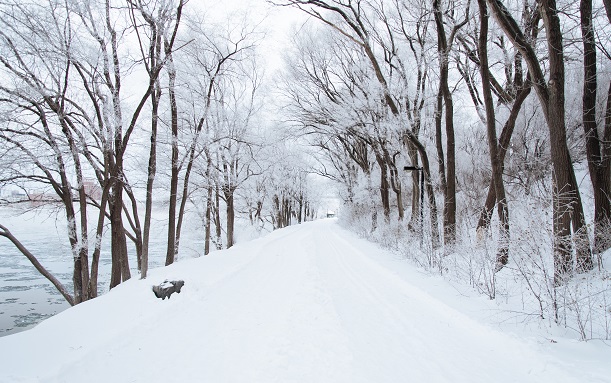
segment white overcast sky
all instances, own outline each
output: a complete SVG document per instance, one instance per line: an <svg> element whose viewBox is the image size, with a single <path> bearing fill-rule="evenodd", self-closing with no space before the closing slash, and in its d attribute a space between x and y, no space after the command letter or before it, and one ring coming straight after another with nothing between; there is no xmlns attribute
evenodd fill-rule
<svg viewBox="0 0 611 383"><path fill-rule="evenodd" d="M267 70L277 69L280 62L281 53L287 46L290 42L291 35L295 29L304 23L307 19L307 15L301 11L292 7L286 7L274 6L270 4L265 0L193 0L186 6L200 7L204 10L206 15L212 19L220 21L226 20L229 16L233 15L237 18L242 18L238 15L246 13L250 21L254 23L261 23L261 32L266 31L266 38L261 42L259 52L267 56L266 59Z"/></svg>

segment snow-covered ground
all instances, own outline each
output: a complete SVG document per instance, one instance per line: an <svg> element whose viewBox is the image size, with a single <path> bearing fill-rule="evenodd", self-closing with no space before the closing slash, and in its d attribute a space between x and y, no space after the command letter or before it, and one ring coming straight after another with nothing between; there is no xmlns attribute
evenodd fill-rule
<svg viewBox="0 0 611 383"><path fill-rule="evenodd" d="M611 382L611 347L599 341L581 342L549 335L544 329L527 333L498 325L499 315L489 315L499 308L489 301L464 297L440 278L426 276L396 256L340 228L334 220L321 220L276 231L262 238L198 259L183 260L169 267L154 269L147 280L130 280L97 299L69 309L24 332L0 338L0 382L355 382L538 382ZM181 279L186 282L181 294L173 294L170 300L156 299L150 287L166 279Z"/></svg>

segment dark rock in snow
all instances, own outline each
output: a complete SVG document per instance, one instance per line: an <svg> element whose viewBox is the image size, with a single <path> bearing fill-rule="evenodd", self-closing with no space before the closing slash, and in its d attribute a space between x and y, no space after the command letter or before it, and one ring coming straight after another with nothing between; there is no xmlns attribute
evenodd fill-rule
<svg viewBox="0 0 611 383"><path fill-rule="evenodd" d="M161 298L163 301L167 297L169 300L171 295L173 292L180 293L181 289L184 285L184 280L172 281L165 280L164 282L159 285L153 286L152 289L154 293L157 298Z"/></svg>

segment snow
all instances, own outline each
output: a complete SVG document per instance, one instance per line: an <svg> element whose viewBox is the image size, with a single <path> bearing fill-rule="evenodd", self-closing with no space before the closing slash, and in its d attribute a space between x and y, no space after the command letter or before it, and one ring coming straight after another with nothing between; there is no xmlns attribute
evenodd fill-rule
<svg viewBox="0 0 611 383"><path fill-rule="evenodd" d="M464 297L442 280L424 275L404 261L338 226L335 219L326 219L279 230L259 239L201 258L182 261L168 267L151 270L148 280L130 280L98 298L69 309L24 332L0 338L0 382L256 382L538 382L611 382L611 347L597 341L581 342L555 337L553 343L545 331L511 331L490 319L496 306L489 301ZM151 285L178 279L186 281L181 294L174 294L171 300L158 300L151 291Z"/></svg>
<svg viewBox="0 0 611 383"><path fill-rule="evenodd" d="M168 288L173 286L173 285L170 281L166 280L160 284L159 287L162 288Z"/></svg>

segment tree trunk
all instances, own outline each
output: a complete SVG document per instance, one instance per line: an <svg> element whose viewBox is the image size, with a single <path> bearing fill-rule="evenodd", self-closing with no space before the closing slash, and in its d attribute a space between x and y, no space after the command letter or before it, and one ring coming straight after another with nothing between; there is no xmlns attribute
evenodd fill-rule
<svg viewBox="0 0 611 383"><path fill-rule="evenodd" d="M174 262L176 250L176 212L178 185L179 168L178 159L178 115L175 90L176 71L173 64L172 56L168 56L168 70L169 84L168 89L170 101L171 115L171 135L172 139L171 144L172 148L171 153L171 168L170 191L170 195L168 213L168 223L167 246L165 266L169 265Z"/></svg>
<svg viewBox="0 0 611 383"><path fill-rule="evenodd" d="M486 117L486 121L488 142L492 171L492 183L494 187L499 219L499 240L497 251L495 271L498 271L507 264L509 255L509 214L502 175L503 171L503 167L501 159L498 152L496 128L496 122L494 106L491 89L488 59L488 15L485 0L478 0L480 25L479 44L480 73L482 80L482 86Z"/></svg>
<svg viewBox="0 0 611 383"><path fill-rule="evenodd" d="M287 196L283 196L282 206L283 212L283 221L284 219L283 227L287 227L291 225L291 218L292 208L291 203L288 197Z"/></svg>
<svg viewBox="0 0 611 383"><path fill-rule="evenodd" d="M74 209L72 205L73 199L72 200L70 185L66 182L63 187L62 199L64 204L67 222L67 227L73 262L73 274L72 278L73 282L73 288L74 304L82 303L83 299L82 292L84 286L81 273L82 266L79 248L79 242L77 236L78 231L76 225L76 218ZM67 181L65 174L61 174L62 182ZM64 173L63 170L59 173Z"/></svg>
<svg viewBox="0 0 611 383"><path fill-rule="evenodd" d="M280 205L279 198L278 194L274 194L272 201L274 209L273 216L272 216L274 223L274 229L279 229L283 226L281 226L282 222L282 218L280 210Z"/></svg>
<svg viewBox="0 0 611 383"><path fill-rule="evenodd" d="M445 159L444 161L445 156L443 148L442 129L443 107L443 98L442 93L441 86L436 97L435 112L434 116L435 118L435 141L437 153L438 172L440 178L441 188L444 192L447 187L446 176Z"/></svg>
<svg viewBox="0 0 611 383"><path fill-rule="evenodd" d="M143 239L142 236L142 227L139 216L138 211L138 203L131 187L126 183L124 190L131 202L132 212L131 217L127 210L127 208L124 204L124 209L126 217L134 235L130 235L127 231L126 234L130 240L131 239L135 246L136 250L136 255L138 263L138 270L141 270L142 248Z"/></svg>
<svg viewBox="0 0 611 383"><path fill-rule="evenodd" d="M113 168L111 177L114 179L112 190L112 196L110 206L111 242L111 255L112 261L110 287L112 289L124 281L131 277L127 257L127 246L124 226L122 216L122 212L123 202L122 198L123 194L123 184L121 172L118 170L119 164L116 164Z"/></svg>
<svg viewBox="0 0 611 383"><path fill-rule="evenodd" d="M156 165L157 131L159 118L158 111L159 103L161 95L161 90L159 81L155 81L155 88L151 94L152 114L149 158L148 165L148 173L146 189L145 214L143 233L141 264L141 280L147 277L149 258L150 229L152 216L152 205L154 181L156 176Z"/></svg>
<svg viewBox="0 0 611 383"><path fill-rule="evenodd" d="M610 168L602 166L604 162L597 128L596 117L597 74L596 59L596 50L595 39L592 22L592 0L581 0L580 7L582 36L584 51L584 82L582 99L583 103L582 108L583 124L586 143L586 149L590 178L593 186L595 211L594 220L594 251L598 253L603 252L609 246L603 235L605 226L609 220L611 209L609 197L611 193L611 185L609 181ZM586 263L585 269L589 268ZM581 264L578 268L583 268Z"/></svg>
<svg viewBox="0 0 611 383"><path fill-rule="evenodd" d="M214 217L216 233L216 249L219 250L223 248L222 241L222 231L220 215L220 195L218 183L215 188L215 202Z"/></svg>
<svg viewBox="0 0 611 383"><path fill-rule="evenodd" d="M96 239L93 252L89 282L89 297L93 298L97 297L98 281L98 273L100 254L101 254L102 238L105 224L106 212L110 190L110 183L105 172L101 199L99 209L96 233Z"/></svg>
<svg viewBox="0 0 611 383"><path fill-rule="evenodd" d="M418 172L413 171L411 172L412 184L412 202L411 204L412 208L410 220L407 227L411 230L419 225L420 217L420 209L422 209L420 202L421 197L420 194L420 178ZM418 157L418 153L413 144L412 145L409 141L405 143L408 148L408 155L410 159L410 163L415 167L419 167Z"/></svg>
<svg viewBox="0 0 611 383"><path fill-rule="evenodd" d="M88 253L89 249L87 207L87 197L83 180L82 169L75 146L73 155L75 158L75 167L77 179L79 195L80 233L80 238L78 250L78 254L74 254L78 258L78 262L75 262L75 271L77 267L80 274L77 278L79 284L75 283L75 291L78 287L79 293L77 298L76 292L75 295L76 304L89 299L89 266Z"/></svg>
<svg viewBox="0 0 611 383"><path fill-rule="evenodd" d="M440 69L440 90L445 108L446 152L446 180L446 185L444 189L444 244L451 245L455 243L456 239L456 189L455 136L453 120L453 98L448 84L449 70L449 61L450 45L447 40L442 18L443 14L441 7L440 0L434 0L433 4L435 21L437 29L439 61Z"/></svg>
<svg viewBox="0 0 611 383"><path fill-rule="evenodd" d="M555 238L556 244L555 248L556 282L560 282L560 278L564 278L572 269L572 257L570 248L565 242L570 234L571 222L576 233L585 227L579 192L566 140L564 81L565 83L564 62L561 28L555 0L541 0L542 14L546 29L549 57L549 92L548 123L550 131L551 156L554 167L554 226L556 230ZM578 238L576 242L577 262L580 269L585 270L593 267L589 249L585 249L581 243L582 239Z"/></svg>
<svg viewBox="0 0 611 383"><path fill-rule="evenodd" d="M607 96L607 100L605 110L604 127L603 138L601 148L602 159L602 163L601 167L606 170L603 178L602 183L606 185L611 185L611 81L608 88ZM611 217L605 222L600 223L608 228L611 223Z"/></svg>
<svg viewBox="0 0 611 383"><path fill-rule="evenodd" d="M385 221L390 222L390 205L389 190L388 173L386 164L381 156L376 151L376 159L378 164L380 168L380 186L379 188Z"/></svg>
<svg viewBox="0 0 611 383"><path fill-rule="evenodd" d="M213 193L213 189L212 185L209 185L207 191L207 196L205 216L205 236L204 255L208 255L210 253L211 219L212 201Z"/></svg>
<svg viewBox="0 0 611 383"><path fill-rule="evenodd" d="M424 173L424 186L426 191L429 208L431 239L431 244L434 249L438 248L440 245L440 238L438 224L438 212L431 175L430 164L426 150L416 137L413 137L409 131L405 131L405 139L406 139L415 146L422 160L422 170ZM423 205L420 209L424 209Z"/></svg>
<svg viewBox="0 0 611 383"><path fill-rule="evenodd" d="M398 214L398 220L402 221L404 217L404 210L402 198L402 189L401 180L399 176L397 168L395 164L398 153L393 157L391 158L390 154L387 149L383 146L384 158L385 162L389 170L390 176L390 185L396 197Z"/></svg>
<svg viewBox="0 0 611 383"><path fill-rule="evenodd" d="M79 153L73 134L71 130L70 123L66 117L64 101L63 99L59 102L46 102L50 107L58 116L62 132L67 142L74 165L74 170L77 182L79 213L80 228L77 227L77 216L73 205L74 201L72 193L72 186L68 180L64 162L59 153L56 155L60 166L59 171L62 184L62 191L61 195L65 210L67 220L68 232L73 260L73 277L74 301L75 305L88 299L88 283L89 278L88 261L88 241L87 196L85 190L81 163Z"/></svg>
<svg viewBox="0 0 611 383"><path fill-rule="evenodd" d="M224 192L225 196L226 207L226 211L227 217L226 216L227 224L226 232L227 242L226 247L227 249L233 246L234 242L234 224L235 220L234 199L233 190L229 189Z"/></svg>
<svg viewBox="0 0 611 383"><path fill-rule="evenodd" d="M297 217L298 219L298 224L302 224L304 204L303 200L303 194L300 194L298 200L298 213Z"/></svg>

